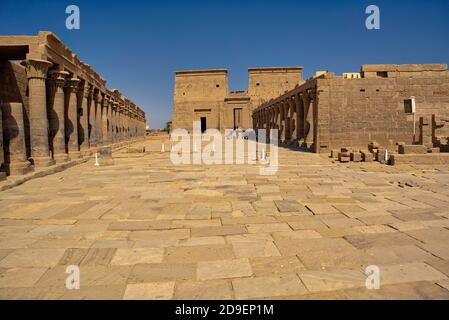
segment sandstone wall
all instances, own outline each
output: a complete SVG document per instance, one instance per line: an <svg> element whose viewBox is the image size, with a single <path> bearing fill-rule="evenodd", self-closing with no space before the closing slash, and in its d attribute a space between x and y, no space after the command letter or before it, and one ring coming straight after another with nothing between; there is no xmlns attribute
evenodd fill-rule
<svg viewBox="0 0 449 320"><path fill-rule="evenodd" d="M366 148L368 141L377 141L382 147L391 147L397 142L404 142L410 145L413 141L413 115L405 113L404 100L415 95L417 112L416 117L416 134L419 135L419 118L423 116L428 117L434 115L447 117L449 113L449 73L446 65L370 65L362 67L362 75L366 78L356 79L346 79L339 77L330 77L317 80L319 135L319 148L321 152L345 146Z"/></svg>
<svg viewBox="0 0 449 320"><path fill-rule="evenodd" d="M224 104L224 100L228 92L227 70L206 70L202 71L187 71L177 72L175 76L173 123L172 128L183 128L191 130L193 121L205 116L207 119L207 128L219 128L219 115Z"/></svg>
<svg viewBox="0 0 449 320"><path fill-rule="evenodd" d="M234 129L234 114L236 109L241 109L240 113L241 117L240 122L240 128L245 130L252 128L252 122L250 106L251 104L249 98L245 93L237 95L231 95L226 98L224 105L223 112L221 118L221 130L228 129Z"/></svg>
<svg viewBox="0 0 449 320"><path fill-rule="evenodd" d="M248 71L248 94L254 106L256 107L260 105L264 102L277 97L303 83L302 72L302 67L287 67L285 68L250 68Z"/></svg>

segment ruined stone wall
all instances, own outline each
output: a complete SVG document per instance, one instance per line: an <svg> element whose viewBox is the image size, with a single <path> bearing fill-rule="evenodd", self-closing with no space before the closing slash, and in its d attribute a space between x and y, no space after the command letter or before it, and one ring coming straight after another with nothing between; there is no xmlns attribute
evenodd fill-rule
<svg viewBox="0 0 449 320"><path fill-rule="evenodd" d="M224 100L228 92L227 70L206 70L204 71L187 71L177 72L175 76L173 123L171 128L184 128L192 131L192 124L194 120L200 120L200 117L207 117L207 128L214 128L218 129L220 125L219 120L219 115L224 104Z"/></svg>
<svg viewBox="0 0 449 320"><path fill-rule="evenodd" d="M302 72L302 67L287 67L285 68L250 68L248 71L248 94L254 107L256 107L269 100L277 97L303 83Z"/></svg>
<svg viewBox="0 0 449 320"><path fill-rule="evenodd" d="M405 112L404 100L415 95L417 112L416 117L416 134L419 135L419 117L430 117L434 114L438 116L447 116L449 111L449 74L446 65L409 65L403 65L399 67L395 65L371 65L362 67L362 79L346 79L339 77L328 77L317 80L318 101L319 143L321 151L339 148L344 146L365 148L369 141L376 141L383 147L391 147L397 142L413 143L413 115Z"/></svg>

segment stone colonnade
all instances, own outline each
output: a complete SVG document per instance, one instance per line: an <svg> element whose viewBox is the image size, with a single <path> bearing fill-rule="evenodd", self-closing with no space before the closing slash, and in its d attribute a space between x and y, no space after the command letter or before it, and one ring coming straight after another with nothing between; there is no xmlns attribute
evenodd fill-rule
<svg viewBox="0 0 449 320"><path fill-rule="evenodd" d="M318 138L317 132L318 120L318 100L315 88L304 88L301 86L283 95L260 106L254 110L252 115L253 121L253 127L256 132L260 129L265 129L268 137L270 129L278 129L279 142L289 144L296 144L311 151L316 151L317 140Z"/></svg>
<svg viewBox="0 0 449 320"><path fill-rule="evenodd" d="M21 69L26 83L13 82L14 86L23 87L22 93L11 98L8 92L0 95L0 170L12 175L28 173L35 168L46 167L91 155L100 147L105 146L119 147L131 141L144 138L146 127L145 113L134 103L124 96L116 89L110 90L105 87L106 82L89 66L82 62L52 34L46 32L30 38L13 37L5 39L13 45L16 38L21 46L25 40L30 42L29 52L21 63L22 68L16 66L14 70ZM14 56L0 62L8 64L8 60L17 60ZM35 41L43 42L41 46L34 46ZM0 74L5 79L12 76Z"/></svg>

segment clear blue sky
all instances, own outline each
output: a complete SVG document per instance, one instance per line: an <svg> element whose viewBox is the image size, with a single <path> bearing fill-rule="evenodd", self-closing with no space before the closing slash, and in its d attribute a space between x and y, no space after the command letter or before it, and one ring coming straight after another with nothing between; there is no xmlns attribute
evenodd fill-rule
<svg viewBox="0 0 449 320"><path fill-rule="evenodd" d="M247 90L247 67L282 66L304 66L304 77L309 77L317 70L327 70L335 72L357 71L363 63L449 63L449 1L309 1L264 0L188 1L81 1L34 1L0 0L0 35L32 35L41 30L52 31L84 61L92 66L107 80L109 88L118 88L146 111L151 127L163 127L166 121L170 120L173 106L172 96L175 70L190 69L223 68L229 69L230 90ZM70 4L79 5L81 13L81 30L70 31L65 28L65 7ZM381 30L368 31L365 27L365 8L371 4L379 5L381 12Z"/></svg>

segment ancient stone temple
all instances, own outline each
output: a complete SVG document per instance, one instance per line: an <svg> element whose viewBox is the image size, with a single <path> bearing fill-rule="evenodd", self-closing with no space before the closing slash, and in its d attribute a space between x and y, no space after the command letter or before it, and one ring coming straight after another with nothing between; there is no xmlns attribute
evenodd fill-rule
<svg viewBox="0 0 449 320"><path fill-rule="evenodd" d="M114 146L144 136L146 124L144 111L117 90L106 89L106 82L88 65L84 63L51 32L41 32L36 36L0 36L0 115L0 160L1 170L10 174L24 174L38 167L45 167L90 155L101 146Z"/></svg>
<svg viewBox="0 0 449 320"><path fill-rule="evenodd" d="M182 71L175 72L174 107L172 125L172 129L181 128L192 130L193 121L200 121L202 130L211 129L245 129L252 128L251 114L253 109L265 101L278 96L285 92L294 88L303 82L301 67L281 67L277 68L248 68L248 91L228 91L228 73L226 69Z"/></svg>
<svg viewBox="0 0 449 320"><path fill-rule="evenodd" d="M391 147L399 143L407 145L416 144L426 145L430 148L437 144L443 149L443 145L448 143L449 131L449 73L445 64L430 64L398 65L388 64L386 65L362 65L360 73L345 73L341 77L329 72L323 73L309 79L299 86L273 99L258 106L252 113L253 127L257 129L279 129L279 137L282 142L297 144L309 150L317 152L326 152L344 147L365 148L370 141L375 141L383 148ZM410 107L410 103L413 99L415 112Z"/></svg>

